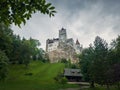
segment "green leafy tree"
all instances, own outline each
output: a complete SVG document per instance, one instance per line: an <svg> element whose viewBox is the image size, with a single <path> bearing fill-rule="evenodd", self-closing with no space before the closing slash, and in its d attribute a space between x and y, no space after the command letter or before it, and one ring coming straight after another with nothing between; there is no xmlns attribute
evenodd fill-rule
<svg viewBox="0 0 120 90"><path fill-rule="evenodd" d="M30 58L32 55L32 48L31 48L29 40L27 40L23 38L21 48L21 57L23 58L21 58L23 62L22 63L26 65L27 68L28 66L28 65L30 62L31 58Z"/></svg>
<svg viewBox="0 0 120 90"><path fill-rule="evenodd" d="M93 76L95 81L96 82L100 84L107 84L107 79L106 81L107 77L105 74L108 69L107 64L108 66L107 61L108 47L108 45L106 41L102 39L98 36L95 38L94 45L94 56L95 58L93 62L92 69L93 72L92 73Z"/></svg>
<svg viewBox="0 0 120 90"><path fill-rule="evenodd" d="M6 27L3 23L0 23L0 49L4 51L8 57L9 59L11 57L12 47L12 40L13 32L10 28Z"/></svg>
<svg viewBox="0 0 120 90"><path fill-rule="evenodd" d="M107 58L108 52L108 48L107 44L108 45L106 41L102 39L101 39L98 35L95 39L93 47L91 44L90 47L84 50L83 51L80 59L81 59L80 63L81 69L83 73L85 80L90 82L92 87L94 86L94 82L101 84L101 85L106 84L108 85L108 79L109 81L108 74L105 72L107 72L109 67Z"/></svg>
<svg viewBox="0 0 120 90"><path fill-rule="evenodd" d="M92 75L92 71L90 70L92 70L92 66L94 58L94 50L92 46L90 44L89 48L84 49L82 52L82 53L79 58L80 58L80 67L83 74L83 76L84 80L90 82L90 87L94 87L94 80Z"/></svg>
<svg viewBox="0 0 120 90"><path fill-rule="evenodd" d="M46 0L1 0L0 3L0 23L3 23L8 26L9 25L13 23L16 25L18 25L20 28L20 24L23 23L25 24L27 19L31 18L32 14L37 12L38 11L39 11L44 14L48 14L51 18L52 15L53 17L55 12L56 14L55 7L50 4L52 3L47 3Z"/></svg>
<svg viewBox="0 0 120 90"><path fill-rule="evenodd" d="M39 60L45 63L45 62L49 62L49 60L47 59L49 59L46 52L41 48L39 49L38 50L38 55L37 53L38 57L38 61Z"/></svg>
<svg viewBox="0 0 120 90"><path fill-rule="evenodd" d="M12 45L13 49L12 47L12 52L11 56L10 61L12 64L15 64L21 61L22 58L21 53L22 42L19 35L13 35L12 40L13 40Z"/></svg>
<svg viewBox="0 0 120 90"><path fill-rule="evenodd" d="M0 50L0 80L5 80L6 76L7 78L8 70L8 58L4 52Z"/></svg>
<svg viewBox="0 0 120 90"><path fill-rule="evenodd" d="M110 70L110 74L109 74L111 77L111 81L112 85L113 83L118 85L118 88L120 88L119 81L120 83L120 71L119 73L120 67L120 36L118 36L116 40L114 40L111 44L112 48L110 49L108 57L109 61L110 68L109 72Z"/></svg>
<svg viewBox="0 0 120 90"><path fill-rule="evenodd" d="M112 45L111 48L108 49L108 45L106 41L98 36L95 39L94 44L91 48L91 46L88 48L84 49L81 55L80 56L80 64L83 75L86 81L90 81L90 82L92 81L101 85L106 85L108 90L109 90L110 85L118 83L117 84L119 88L120 84L119 86L120 79L120 71L119 73L120 67L120 37L119 35L117 39L113 41L111 45Z"/></svg>
<svg viewBox="0 0 120 90"><path fill-rule="evenodd" d="M40 44L39 40L34 39L30 38L28 41L30 42L30 44L32 55L33 60L37 60L39 55L39 48L37 48L41 45Z"/></svg>

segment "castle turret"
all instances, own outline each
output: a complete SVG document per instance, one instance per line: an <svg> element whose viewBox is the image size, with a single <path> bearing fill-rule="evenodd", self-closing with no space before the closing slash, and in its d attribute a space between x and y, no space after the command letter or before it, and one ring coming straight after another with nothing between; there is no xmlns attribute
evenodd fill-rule
<svg viewBox="0 0 120 90"><path fill-rule="evenodd" d="M48 52L48 45L49 39L47 39L46 42L46 52Z"/></svg>
<svg viewBox="0 0 120 90"><path fill-rule="evenodd" d="M77 38L75 46L76 48L76 53L79 54L81 52L82 48L81 46L80 48L80 44L78 40Z"/></svg>
<svg viewBox="0 0 120 90"><path fill-rule="evenodd" d="M76 45L80 46L80 44L77 38L76 43Z"/></svg>
<svg viewBox="0 0 120 90"><path fill-rule="evenodd" d="M59 37L60 41L65 42L67 39L66 29L62 28L63 29L59 30Z"/></svg>

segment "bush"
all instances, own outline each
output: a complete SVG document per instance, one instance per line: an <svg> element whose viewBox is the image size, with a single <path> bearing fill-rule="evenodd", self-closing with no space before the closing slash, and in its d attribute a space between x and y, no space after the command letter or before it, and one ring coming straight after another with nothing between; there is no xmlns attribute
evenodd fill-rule
<svg viewBox="0 0 120 90"><path fill-rule="evenodd" d="M32 76L34 74L32 73L25 73L24 75L28 76Z"/></svg>
<svg viewBox="0 0 120 90"><path fill-rule="evenodd" d="M5 53L4 52L0 50L0 80L5 80L6 76L7 78L8 70L8 60L9 60Z"/></svg>
<svg viewBox="0 0 120 90"><path fill-rule="evenodd" d="M60 73L53 79L55 79L57 83L63 84L63 85L67 83L68 79L67 81L66 77L63 77L62 73Z"/></svg>
<svg viewBox="0 0 120 90"><path fill-rule="evenodd" d="M66 84L68 81L66 77L62 77L60 81L61 84Z"/></svg>
<svg viewBox="0 0 120 90"><path fill-rule="evenodd" d="M64 63L67 64L69 62L64 58L63 57L60 61L62 62L60 63Z"/></svg>

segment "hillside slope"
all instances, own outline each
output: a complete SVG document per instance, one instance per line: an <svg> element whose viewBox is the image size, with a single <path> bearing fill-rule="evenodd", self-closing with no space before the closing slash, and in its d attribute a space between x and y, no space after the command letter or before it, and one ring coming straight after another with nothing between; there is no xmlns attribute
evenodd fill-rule
<svg viewBox="0 0 120 90"><path fill-rule="evenodd" d="M35 62L33 62L30 64L28 69L26 69L24 65L13 65L9 66L9 74L7 80L4 82L0 82L0 90L53 90L59 87L54 80L54 78L59 72L63 71L64 67L64 64L58 63L49 64L51 63L44 63L37 61Z"/></svg>

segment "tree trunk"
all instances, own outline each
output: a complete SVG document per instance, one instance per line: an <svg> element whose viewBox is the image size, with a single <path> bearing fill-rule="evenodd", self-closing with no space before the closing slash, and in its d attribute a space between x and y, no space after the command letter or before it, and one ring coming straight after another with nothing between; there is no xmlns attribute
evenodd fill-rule
<svg viewBox="0 0 120 90"><path fill-rule="evenodd" d="M109 84L107 84L107 90L110 90Z"/></svg>
<svg viewBox="0 0 120 90"><path fill-rule="evenodd" d="M91 81L90 86L92 88L96 87L94 85L94 81Z"/></svg>
<svg viewBox="0 0 120 90"><path fill-rule="evenodd" d="M118 89L120 89L120 83L119 82L117 83Z"/></svg>

